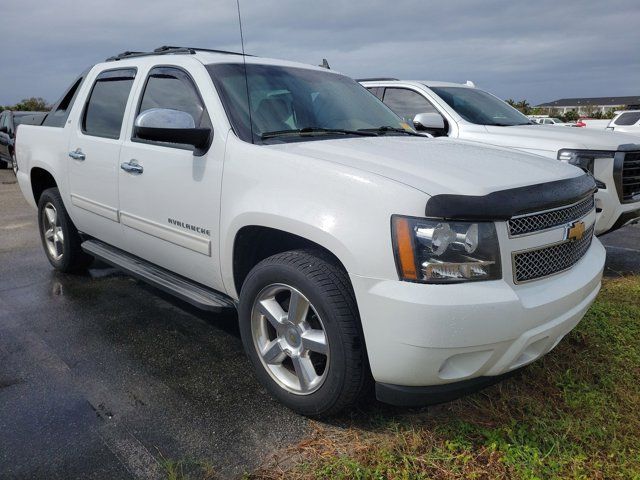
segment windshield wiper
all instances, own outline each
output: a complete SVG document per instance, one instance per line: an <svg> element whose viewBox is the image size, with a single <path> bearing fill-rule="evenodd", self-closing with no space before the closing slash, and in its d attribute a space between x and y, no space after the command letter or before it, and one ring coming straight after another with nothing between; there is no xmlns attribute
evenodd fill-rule
<svg viewBox="0 0 640 480"><path fill-rule="evenodd" d="M282 130L266 132L261 134L261 139L267 139L280 136L293 135L302 135L325 134L342 134L347 135L370 136L377 136L375 133L358 130L338 129L315 127L303 127L305 128L296 129Z"/></svg>
<svg viewBox="0 0 640 480"><path fill-rule="evenodd" d="M401 133L413 136L419 136L424 138L424 135L411 131L396 127L388 126L380 126L382 127L367 129L359 129L359 131L364 132L370 132L375 133L379 135L383 135L388 132L397 133Z"/></svg>

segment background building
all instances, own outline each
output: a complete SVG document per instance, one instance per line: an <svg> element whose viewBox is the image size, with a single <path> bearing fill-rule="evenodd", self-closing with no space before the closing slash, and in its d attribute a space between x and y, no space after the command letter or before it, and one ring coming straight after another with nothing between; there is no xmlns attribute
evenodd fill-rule
<svg viewBox="0 0 640 480"><path fill-rule="evenodd" d="M603 114L617 110L634 109L640 109L640 96L624 96L620 97L604 97L582 98L566 98L540 104L535 107L549 114L564 114L570 111L576 111L579 115L583 115L587 116L599 112Z"/></svg>

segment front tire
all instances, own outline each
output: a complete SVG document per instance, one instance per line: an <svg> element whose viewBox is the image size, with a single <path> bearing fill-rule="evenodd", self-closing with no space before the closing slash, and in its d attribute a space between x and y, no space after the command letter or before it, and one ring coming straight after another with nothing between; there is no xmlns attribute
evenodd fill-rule
<svg viewBox="0 0 640 480"><path fill-rule="evenodd" d="M240 296L239 315L241 335L245 350L262 385L279 401L298 413L309 416L329 416L355 404L365 391L369 373L356 303L350 283L344 270L320 251L296 250L275 255L264 260L252 269L244 282Z"/></svg>
<svg viewBox="0 0 640 480"><path fill-rule="evenodd" d="M41 194L38 204L38 216L40 236L48 260L55 269L64 272L73 272L83 270L91 263L92 257L86 254L81 248L81 239L76 228L70 218L67 212L57 188L49 188Z"/></svg>

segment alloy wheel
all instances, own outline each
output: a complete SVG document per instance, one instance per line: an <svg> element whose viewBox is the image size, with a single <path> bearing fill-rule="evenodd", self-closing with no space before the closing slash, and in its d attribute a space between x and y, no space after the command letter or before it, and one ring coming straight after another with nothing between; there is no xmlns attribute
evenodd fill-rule
<svg viewBox="0 0 640 480"><path fill-rule="evenodd" d="M64 253L64 236L62 228L60 224L58 212L53 204L49 202L43 207L42 215L45 245L50 256L54 261L59 261L62 257Z"/></svg>
<svg viewBox="0 0 640 480"><path fill-rule="evenodd" d="M258 295L252 308L251 317L251 328L254 346L264 367L279 386L292 393L300 395L308 395L318 390L322 385L327 375L329 368L330 355L328 338L322 320L308 298L295 288L284 284L273 284L264 288Z"/></svg>

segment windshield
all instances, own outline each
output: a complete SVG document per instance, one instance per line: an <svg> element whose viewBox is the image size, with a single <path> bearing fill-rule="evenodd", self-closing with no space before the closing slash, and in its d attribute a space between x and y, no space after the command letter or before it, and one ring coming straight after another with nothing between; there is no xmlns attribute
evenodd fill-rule
<svg viewBox="0 0 640 480"><path fill-rule="evenodd" d="M497 126L527 125L532 123L526 116L510 106L505 102L486 92L474 88L456 87L429 87L461 116L465 120L475 124Z"/></svg>
<svg viewBox="0 0 640 480"><path fill-rule="evenodd" d="M221 98L228 116L237 135L244 141L251 142L253 130L253 143L268 143L307 140L345 136L387 134L403 134L393 129L412 130L377 98L352 79L335 73L301 68L266 65L246 64L247 80L243 64L214 64L207 67ZM252 129L249 118L247 84L251 93L250 98Z"/></svg>

